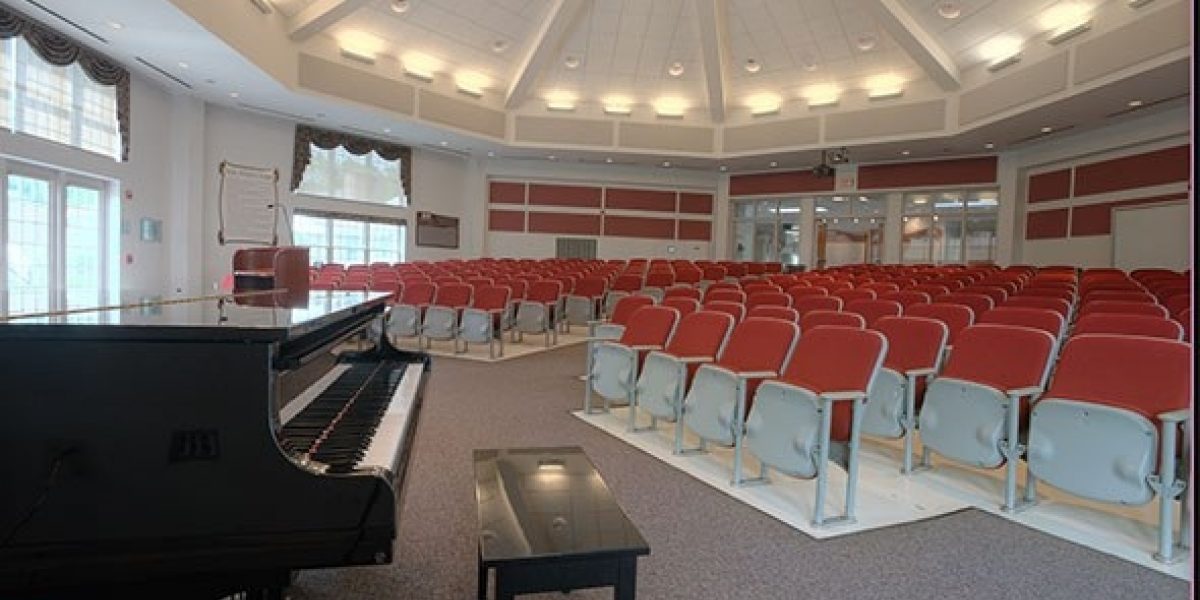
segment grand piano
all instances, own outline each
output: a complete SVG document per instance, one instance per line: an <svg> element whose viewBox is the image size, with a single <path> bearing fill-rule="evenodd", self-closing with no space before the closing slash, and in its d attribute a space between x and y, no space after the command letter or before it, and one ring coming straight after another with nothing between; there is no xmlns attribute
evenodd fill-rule
<svg viewBox="0 0 1200 600"><path fill-rule="evenodd" d="M301 569L390 563L399 509L429 361L426 355L396 350L383 340L363 346L360 333L385 310L385 293L311 291L301 295L260 291L192 297L133 295L116 301L112 307L0 320L0 586L0 598L150 597L163 598L280 598L294 573Z"/></svg>

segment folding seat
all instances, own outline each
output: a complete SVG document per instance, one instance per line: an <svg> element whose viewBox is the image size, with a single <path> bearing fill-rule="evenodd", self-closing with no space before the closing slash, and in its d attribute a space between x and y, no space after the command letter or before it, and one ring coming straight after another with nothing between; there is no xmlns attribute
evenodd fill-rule
<svg viewBox="0 0 1200 600"><path fill-rule="evenodd" d="M1178 294L1190 294L1191 290L1191 284L1189 278L1184 278L1178 281L1156 282L1149 287L1153 294L1160 298L1166 298Z"/></svg>
<svg viewBox="0 0 1200 600"><path fill-rule="evenodd" d="M1179 277L1179 273L1168 269L1151 268L1145 269L1136 269L1130 272L1130 277L1135 280L1144 285L1151 281L1162 279L1169 279Z"/></svg>
<svg viewBox="0 0 1200 600"><path fill-rule="evenodd" d="M1166 308L1160 305L1147 303L1110 300L1095 300L1081 305L1079 312L1079 316L1096 313L1144 314L1166 318L1170 316Z"/></svg>
<svg viewBox="0 0 1200 600"><path fill-rule="evenodd" d="M767 280L781 289L785 290L794 285L796 285L797 280L796 276L788 274L772 274L767 276Z"/></svg>
<svg viewBox="0 0 1200 600"><path fill-rule="evenodd" d="M1043 297L1056 298L1064 301L1073 306L1074 306L1077 296L1076 292L1072 289L1066 288L1045 288L1029 286L1021 290L1015 297Z"/></svg>
<svg viewBox="0 0 1200 600"><path fill-rule="evenodd" d="M814 284L814 287L822 287L830 294L840 290L846 290L853 289L853 286L850 282L842 280L835 280L835 281L828 283L818 285Z"/></svg>
<svg viewBox="0 0 1200 600"><path fill-rule="evenodd" d="M744 422L759 384L767 378L777 377L790 356L799 332L796 324L776 319L747 319L737 325L716 362L700 366L684 399L682 415L684 424L701 438L700 450L709 442L735 447L733 485L740 485L742 481L741 460Z"/></svg>
<svg viewBox="0 0 1200 600"><path fill-rule="evenodd" d="M1185 331L1181 323L1173 319L1166 319L1150 315L1107 313L1093 313L1079 317L1071 329L1071 336L1091 334L1135 335L1180 341L1185 339Z"/></svg>
<svg viewBox="0 0 1200 600"><path fill-rule="evenodd" d="M511 290L510 298L507 313L508 322L511 324L515 321L517 310L519 306L519 302L525 298L528 288L528 282L521 279L510 279L512 280L498 282L499 284L508 286Z"/></svg>
<svg viewBox="0 0 1200 600"><path fill-rule="evenodd" d="M901 288L898 284L890 282L873 282L869 283L865 283L859 286L855 289L868 290L874 292L877 297L887 293L900 291Z"/></svg>
<svg viewBox="0 0 1200 600"><path fill-rule="evenodd" d="M820 326L832 326L866 328L866 322L862 316L856 313L825 310L810 310L801 317L800 324L800 332L806 332Z"/></svg>
<svg viewBox="0 0 1200 600"><path fill-rule="evenodd" d="M782 265L778 262L770 262L766 263L762 263L763 265L764 273L769 274L781 273L783 269L782 270Z"/></svg>
<svg viewBox="0 0 1200 600"><path fill-rule="evenodd" d="M747 275L749 271L747 264L733 261L729 261L721 264L726 268L727 274L727 280L731 278L736 280Z"/></svg>
<svg viewBox="0 0 1200 600"><path fill-rule="evenodd" d="M469 285L462 283L448 283L439 286L433 300L425 311L419 336L428 342L432 340L452 340L456 338L459 325L459 318L463 309L470 305L472 297L472 289Z"/></svg>
<svg viewBox="0 0 1200 600"><path fill-rule="evenodd" d="M798 324L800 319L799 313L793 308L775 305L760 305L758 306L750 307L746 317L751 318L774 318L786 320Z"/></svg>
<svg viewBox="0 0 1200 600"><path fill-rule="evenodd" d="M675 268L675 284L680 285L695 286L699 284L703 277L702 271L698 268L691 266L684 267L680 266Z"/></svg>
<svg viewBox="0 0 1200 600"><path fill-rule="evenodd" d="M721 282L725 281L727 274L726 268L719 265L705 265L702 270L702 278L699 287L706 288L715 282Z"/></svg>
<svg viewBox="0 0 1200 600"><path fill-rule="evenodd" d="M638 407L651 414L651 429L657 428L657 419L662 418L675 424L675 453L682 452L682 432L683 422L681 418L684 397L690 382L701 364L713 362L719 355L735 325L733 318L728 314L705 310L682 317L671 340L663 350L650 352L646 357L636 386L635 403L630 412L630 430L637 431L636 422Z"/></svg>
<svg viewBox="0 0 1200 600"><path fill-rule="evenodd" d="M642 307L655 305L653 298L643 295L625 296L618 300L609 320L605 321L596 320L589 324L589 337L597 339L619 339L632 314Z"/></svg>
<svg viewBox="0 0 1200 600"><path fill-rule="evenodd" d="M971 308L973 315L973 320L977 320L982 314L993 308L995 304L991 297L980 294L962 292L958 292L932 298L935 303L948 303L957 304Z"/></svg>
<svg viewBox="0 0 1200 600"><path fill-rule="evenodd" d="M975 322L982 323L1026 327L1043 331L1051 335L1055 341L1054 353L1057 354L1057 350L1065 334L1066 326L1066 321L1062 315L1053 310L1041 308L1019 307L998 307L986 313Z"/></svg>
<svg viewBox="0 0 1200 600"><path fill-rule="evenodd" d="M644 285L640 293L649 295L659 302L663 299L666 289L675 284L675 276L673 272L669 271L650 271L646 276Z"/></svg>
<svg viewBox="0 0 1200 600"><path fill-rule="evenodd" d="M544 334L546 346L550 346L553 338L553 343L557 343L558 308L562 287L562 283L556 280L544 279L533 282L529 287L525 298L519 303L515 323L515 330L519 336L525 333L537 333Z"/></svg>
<svg viewBox="0 0 1200 600"><path fill-rule="evenodd" d="M1190 308L1192 304L1192 299L1189 291L1184 293L1177 293L1161 299L1161 304L1167 309L1169 314L1174 318L1178 316L1185 309Z"/></svg>
<svg viewBox="0 0 1200 600"><path fill-rule="evenodd" d="M831 293L831 295L842 299L845 304L860 300L874 300L877 296L876 292L866 289L855 288L853 289L838 290Z"/></svg>
<svg viewBox="0 0 1200 600"><path fill-rule="evenodd" d="M822 295L794 298L792 307L796 310L801 320L809 312L816 310L835 311L841 311L843 304L842 300L837 297Z"/></svg>
<svg viewBox="0 0 1200 600"><path fill-rule="evenodd" d="M782 290L778 286L766 281L755 281L742 284L741 288L748 296L762 292L777 292Z"/></svg>
<svg viewBox="0 0 1200 600"><path fill-rule="evenodd" d="M931 451L955 461L982 468L999 468L1007 463L1003 508L1007 511L1017 510L1017 467L1024 448L1020 443L1020 426L1024 400L1033 400L1044 388L1054 356L1055 340L1051 335L1038 329L979 323L967 328L959 334L948 360L940 375L929 384L919 416L919 424L926 466ZM1026 501L1032 501L1032 487L1026 486Z"/></svg>
<svg viewBox="0 0 1200 600"><path fill-rule="evenodd" d="M1191 342L1192 314L1192 310L1190 306L1189 308L1182 310L1175 318L1176 321L1180 323L1183 328L1185 341Z"/></svg>
<svg viewBox="0 0 1200 600"><path fill-rule="evenodd" d="M743 305L747 300L746 293L738 289L717 288L713 285L706 292L704 298L705 303L714 301L731 302L735 302Z"/></svg>
<svg viewBox="0 0 1200 600"><path fill-rule="evenodd" d="M757 262L752 262L747 264L748 270L748 275L762 275L767 273L767 267L765 263Z"/></svg>
<svg viewBox="0 0 1200 600"><path fill-rule="evenodd" d="M499 356L503 357L503 332L510 326L508 308L512 289L506 286L485 286L475 290L470 307L462 311L458 337L463 343L463 352L468 351L470 343L488 343L489 358L496 358L496 343L499 342Z"/></svg>
<svg viewBox="0 0 1200 600"><path fill-rule="evenodd" d="M586 413L591 413L591 394L596 393L603 399L604 411L608 411L613 400L632 401L641 363L649 351L663 349L670 338L679 319L678 312L670 308L658 306L644 306L633 313L620 338L616 340L599 341L589 347L591 353L585 390L584 409Z"/></svg>
<svg viewBox="0 0 1200 600"><path fill-rule="evenodd" d="M757 306L777 306L790 307L793 298L779 291L760 291L758 292L749 293L748 298L746 303L747 309L752 309Z"/></svg>
<svg viewBox="0 0 1200 600"><path fill-rule="evenodd" d="M699 301L693 298L676 296L674 297L668 297L663 300L661 304L663 306L675 309L680 313L681 317L688 315L699 310L701 306Z"/></svg>
<svg viewBox="0 0 1200 600"><path fill-rule="evenodd" d="M948 333L947 344L947 349L952 347L959 333L974 323L974 312L968 307L960 304L936 303L909 306L904 316L924 317L938 320L947 326Z"/></svg>
<svg viewBox="0 0 1200 600"><path fill-rule="evenodd" d="M643 282L643 278L642 274L626 273L616 277L610 285L609 290L605 296L604 306L605 314L611 314L617 301L621 298L639 292L642 288Z"/></svg>
<svg viewBox="0 0 1200 600"><path fill-rule="evenodd" d="M1109 300L1150 303L1158 303L1158 299L1148 292L1135 290L1094 290L1081 297L1081 303L1084 304L1096 300Z"/></svg>
<svg viewBox="0 0 1200 600"><path fill-rule="evenodd" d="M1190 470L1186 462L1178 469L1177 455L1187 456L1187 450L1177 446L1179 428L1191 426L1191 347L1178 341L1136 336L1093 334L1073 337L1067 342L1049 390L1035 406L1030 419L1028 453L1030 484L1041 479L1058 489L1090 500L1127 505L1141 505L1151 502L1157 494L1160 503L1158 545L1154 558L1164 563L1175 560L1173 504L1189 486ZM1186 541L1190 527L1181 525L1182 536ZM1181 511L1187 519L1187 506Z"/></svg>
<svg viewBox="0 0 1200 600"><path fill-rule="evenodd" d="M729 315L734 319L735 323L739 323L746 317L746 309L744 303L718 300L710 300L703 305L702 310L721 312Z"/></svg>
<svg viewBox="0 0 1200 600"><path fill-rule="evenodd" d="M793 305L796 305L802 298L818 296L828 296L829 294L825 288L805 285L797 285L788 289L786 293L793 298Z"/></svg>
<svg viewBox="0 0 1200 600"><path fill-rule="evenodd" d="M564 309L565 321L569 331L569 325L585 325L597 319L599 315L600 305L607 288L607 281L599 277L584 277L577 282L573 291L566 296Z"/></svg>
<svg viewBox="0 0 1200 600"><path fill-rule="evenodd" d="M442 275L433 277L433 282L439 284L452 284L461 283L462 279L455 275Z"/></svg>
<svg viewBox="0 0 1200 600"><path fill-rule="evenodd" d="M393 294L393 297L397 297L401 287L401 283L399 278L394 274L390 276L373 276L370 281L369 287L370 291L387 292Z"/></svg>
<svg viewBox="0 0 1200 600"><path fill-rule="evenodd" d="M702 299L702 291L694 287L675 286L667 289L663 299L677 297L690 298L699 301Z"/></svg>
<svg viewBox="0 0 1200 600"><path fill-rule="evenodd" d="M974 285L962 289L958 293L976 294L985 296L991 299L993 307L1003 302L1008 298L1009 294L1004 288L994 286Z"/></svg>
<svg viewBox="0 0 1200 600"><path fill-rule="evenodd" d="M911 291L922 292L928 294L931 298L950 293L950 288L944 285L932 283L923 283L916 285L907 287L906 290Z"/></svg>
<svg viewBox="0 0 1200 600"><path fill-rule="evenodd" d="M819 327L801 336L780 378L764 382L758 389L745 424L745 446L761 463L760 479L765 480L767 469L775 469L792 477L817 478L812 524L819 527L829 522L854 522L859 446L863 409L887 349L887 340L879 332L854 328ZM827 521L824 514L830 460L843 466L847 473L844 511L841 517ZM740 482L741 456L735 458L735 484Z"/></svg>
<svg viewBox="0 0 1200 600"><path fill-rule="evenodd" d="M1035 296L1014 296L1007 300L997 308L1013 307L1036 308L1052 310L1060 314L1065 320L1070 321L1072 305L1068 302L1059 298Z"/></svg>
<svg viewBox="0 0 1200 600"><path fill-rule="evenodd" d="M900 316L903 311L902 305L897 302L888 300L858 300L847 302L843 311L861 315L869 328L875 321L884 316Z"/></svg>
<svg viewBox="0 0 1200 600"><path fill-rule="evenodd" d="M438 288L436 284L423 281L416 281L404 284L399 302L388 311L385 321L385 330L389 337L418 337L421 332L421 326L426 308L433 300Z"/></svg>
<svg viewBox="0 0 1200 600"><path fill-rule="evenodd" d="M879 300L884 300L897 302L905 309L914 304L926 304L931 302L931 296L925 292L907 290L901 291L885 292L879 296Z"/></svg>
<svg viewBox="0 0 1200 600"><path fill-rule="evenodd" d="M883 334L888 340L887 353L881 370L869 394L862 424L864 434L889 438L904 438L902 473L912 472L912 460L918 412L928 380L936 374L943 358L948 338L948 327L939 320L922 317L887 317L879 318L871 328Z"/></svg>

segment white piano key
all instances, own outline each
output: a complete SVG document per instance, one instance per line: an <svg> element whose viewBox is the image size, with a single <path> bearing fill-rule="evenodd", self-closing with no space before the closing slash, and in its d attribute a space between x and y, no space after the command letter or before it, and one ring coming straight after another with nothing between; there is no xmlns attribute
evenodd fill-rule
<svg viewBox="0 0 1200 600"><path fill-rule="evenodd" d="M394 393L384 413L365 453L357 465L358 468L382 468L390 471L394 469L399 452L404 443L406 430L411 416L411 410L416 397L422 374L423 364L415 363L407 366L403 378Z"/></svg>

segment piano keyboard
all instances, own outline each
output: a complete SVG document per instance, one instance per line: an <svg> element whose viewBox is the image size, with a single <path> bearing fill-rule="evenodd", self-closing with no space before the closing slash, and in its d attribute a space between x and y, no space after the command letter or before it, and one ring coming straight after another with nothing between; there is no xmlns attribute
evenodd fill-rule
<svg viewBox="0 0 1200 600"><path fill-rule="evenodd" d="M306 460L327 465L327 473L347 473L359 468L376 467L394 470L407 427L410 411L419 385L421 365L384 360L379 362L353 363L314 384L306 393L312 398L298 398L289 405L300 405L292 418L285 418L280 433L282 447Z"/></svg>

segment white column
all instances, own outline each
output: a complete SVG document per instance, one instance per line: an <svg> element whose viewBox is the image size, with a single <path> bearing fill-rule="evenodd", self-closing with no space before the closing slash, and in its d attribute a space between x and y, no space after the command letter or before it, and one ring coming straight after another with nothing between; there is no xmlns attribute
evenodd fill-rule
<svg viewBox="0 0 1200 600"><path fill-rule="evenodd" d="M804 265L806 270L812 270L815 266L816 229L815 224L815 197L801 197L800 202L800 211L798 215L797 226L801 235L798 253L799 264Z"/></svg>
<svg viewBox="0 0 1200 600"><path fill-rule="evenodd" d="M205 103L194 96L172 95L170 109L170 127L168 188L166 230L163 240L167 246L169 278L172 290L178 293L202 292L209 288L204 280L203 234L204 230Z"/></svg>
<svg viewBox="0 0 1200 600"><path fill-rule="evenodd" d="M729 193L730 176L726 174L721 174L718 179L714 201L714 208L711 234L713 239L710 248L710 258L717 260L731 259L730 240L732 235L731 214L731 203Z"/></svg>
<svg viewBox="0 0 1200 600"><path fill-rule="evenodd" d="M903 225L903 194L896 192L886 194L886 217L884 229L882 260L883 264L898 264L901 260L901 252Z"/></svg>
<svg viewBox="0 0 1200 600"><path fill-rule="evenodd" d="M1024 230L1020 225L1024 219L1024 205L1025 183L1022 176L1022 170L1018 166L1019 159L1012 153L1005 153L998 156L997 175L999 187L998 203L996 264L1007 265L1021 262Z"/></svg>

